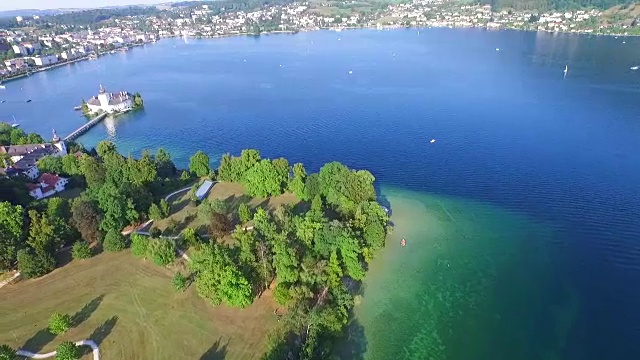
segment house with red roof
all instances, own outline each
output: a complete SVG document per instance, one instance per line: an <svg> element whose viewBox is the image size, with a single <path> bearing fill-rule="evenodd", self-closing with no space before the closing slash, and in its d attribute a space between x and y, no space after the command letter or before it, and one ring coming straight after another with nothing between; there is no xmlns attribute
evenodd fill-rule
<svg viewBox="0 0 640 360"><path fill-rule="evenodd" d="M58 192L64 191L66 186L68 183L68 179L59 176L55 174L47 173L43 173L38 179L38 183L31 183L27 184L28 189L31 196L38 200L52 195Z"/></svg>

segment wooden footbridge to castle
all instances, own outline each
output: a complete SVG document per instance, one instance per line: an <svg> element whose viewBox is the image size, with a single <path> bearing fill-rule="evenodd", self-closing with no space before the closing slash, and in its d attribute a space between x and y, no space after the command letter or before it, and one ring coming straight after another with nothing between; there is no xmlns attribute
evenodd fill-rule
<svg viewBox="0 0 640 360"><path fill-rule="evenodd" d="M102 113L72 132L61 140L68 141L72 141L76 139L78 137L83 134L96 125L105 118L108 114L106 113Z"/></svg>

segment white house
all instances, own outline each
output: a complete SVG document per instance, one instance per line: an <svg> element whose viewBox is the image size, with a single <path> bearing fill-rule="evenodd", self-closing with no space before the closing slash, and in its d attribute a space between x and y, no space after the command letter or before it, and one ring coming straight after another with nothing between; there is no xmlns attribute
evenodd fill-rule
<svg viewBox="0 0 640 360"><path fill-rule="evenodd" d="M48 173L43 173L38 179L38 183L34 183L26 184L29 190L29 194L36 199L40 199L45 198L54 194L58 192L64 191L66 186L68 183L68 179L61 177L57 175Z"/></svg>
<svg viewBox="0 0 640 360"><path fill-rule="evenodd" d="M41 56L33 57L33 61L34 60L36 65L39 66L45 66L52 65L58 62L58 59L56 55L44 55L46 56Z"/></svg>
<svg viewBox="0 0 640 360"><path fill-rule="evenodd" d="M92 113L103 111L109 113L122 112L127 111L132 109L132 105L133 95L125 91L116 93L107 93L105 89L101 84L98 96L93 97L87 101L87 106Z"/></svg>

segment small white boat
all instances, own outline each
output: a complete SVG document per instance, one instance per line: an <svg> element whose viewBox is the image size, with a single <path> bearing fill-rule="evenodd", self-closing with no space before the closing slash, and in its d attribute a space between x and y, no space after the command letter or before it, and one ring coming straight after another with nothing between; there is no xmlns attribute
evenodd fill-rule
<svg viewBox="0 0 640 360"><path fill-rule="evenodd" d="M496 48L495 51L500 51L500 49L498 48Z"/></svg>
<svg viewBox="0 0 640 360"><path fill-rule="evenodd" d="M568 72L568 65L565 65L564 74L565 78Z"/></svg>
<svg viewBox="0 0 640 360"><path fill-rule="evenodd" d="M13 128L17 128L21 125L17 123L16 123L14 123L10 126Z"/></svg>
<svg viewBox="0 0 640 360"><path fill-rule="evenodd" d="M348 73L351 74L354 72L350 70Z"/></svg>
<svg viewBox="0 0 640 360"><path fill-rule="evenodd" d="M430 143L434 143L437 141L435 139L431 139L430 142Z"/></svg>
<svg viewBox="0 0 640 360"><path fill-rule="evenodd" d="M638 70L640 67L640 66L633 66L629 68L632 70Z"/></svg>

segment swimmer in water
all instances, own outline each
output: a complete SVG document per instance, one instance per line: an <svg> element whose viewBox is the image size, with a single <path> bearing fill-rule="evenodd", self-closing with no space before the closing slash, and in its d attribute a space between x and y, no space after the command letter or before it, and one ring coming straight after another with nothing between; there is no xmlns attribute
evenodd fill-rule
<svg viewBox="0 0 640 360"><path fill-rule="evenodd" d="M406 240L403 238L401 241L401 246L404 246L402 247L406 246Z"/></svg>

